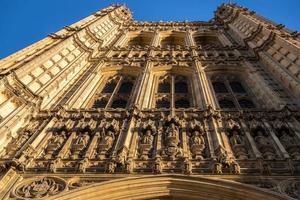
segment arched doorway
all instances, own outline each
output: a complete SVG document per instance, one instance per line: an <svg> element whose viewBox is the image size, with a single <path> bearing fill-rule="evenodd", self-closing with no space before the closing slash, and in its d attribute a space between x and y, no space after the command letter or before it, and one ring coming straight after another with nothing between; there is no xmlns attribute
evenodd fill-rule
<svg viewBox="0 0 300 200"><path fill-rule="evenodd" d="M135 199L167 199L186 200L190 199L205 200L253 200L261 199L265 200L284 199L290 199L277 193L258 188L253 186L231 181L214 178L178 175L152 175L148 176L131 177L94 184L74 190L62 192L47 199L66 200L72 199L97 200L102 199L100 200Z"/></svg>

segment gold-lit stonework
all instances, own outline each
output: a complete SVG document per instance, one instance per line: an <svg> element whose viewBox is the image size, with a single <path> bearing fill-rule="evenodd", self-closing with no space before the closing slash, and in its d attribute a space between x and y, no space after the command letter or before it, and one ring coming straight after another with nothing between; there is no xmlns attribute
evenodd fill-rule
<svg viewBox="0 0 300 200"><path fill-rule="evenodd" d="M0 199L174 199L266 199L300 199L300 44L299 33L287 30L283 25L274 23L236 4L222 4L215 12L215 18L208 22L138 22L133 20L130 10L123 5L112 5L74 24L70 25L38 42L0 61Z"/></svg>

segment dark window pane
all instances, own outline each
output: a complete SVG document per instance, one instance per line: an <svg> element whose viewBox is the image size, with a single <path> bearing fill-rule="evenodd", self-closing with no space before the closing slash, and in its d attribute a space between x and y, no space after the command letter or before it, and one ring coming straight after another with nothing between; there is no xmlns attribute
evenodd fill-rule
<svg viewBox="0 0 300 200"><path fill-rule="evenodd" d="M94 102L93 107L94 108L105 108L105 107L107 104L107 100L102 99L100 100L98 99Z"/></svg>
<svg viewBox="0 0 300 200"><path fill-rule="evenodd" d="M169 108L170 106L170 102L166 100L158 100L156 103L156 107L159 108Z"/></svg>
<svg viewBox="0 0 300 200"><path fill-rule="evenodd" d="M119 93L129 94L131 92L133 85L131 82L126 82L122 83L122 84L119 90Z"/></svg>
<svg viewBox="0 0 300 200"><path fill-rule="evenodd" d="M228 91L224 83L220 82L213 82L212 84L215 92L218 93L227 93Z"/></svg>
<svg viewBox="0 0 300 200"><path fill-rule="evenodd" d="M116 83L114 82L109 82L111 83L107 83L102 92L105 93L112 93L113 92L116 85Z"/></svg>
<svg viewBox="0 0 300 200"><path fill-rule="evenodd" d="M223 108L235 108L235 107L234 103L230 100L222 99L224 100L220 100L219 103L220 107Z"/></svg>
<svg viewBox="0 0 300 200"><path fill-rule="evenodd" d="M127 103L127 101L121 99L118 99L114 100L111 106L113 108L125 108Z"/></svg>
<svg viewBox="0 0 300 200"><path fill-rule="evenodd" d="M189 108L190 106L190 105L189 101L182 99L178 100L175 102L175 108Z"/></svg>
<svg viewBox="0 0 300 200"><path fill-rule="evenodd" d="M158 93L170 93L170 84L168 83L161 83L159 84Z"/></svg>
<svg viewBox="0 0 300 200"><path fill-rule="evenodd" d="M244 100L239 100L239 104L241 108L254 108L255 106L251 100L250 100L242 99Z"/></svg>
<svg viewBox="0 0 300 200"><path fill-rule="evenodd" d="M230 86L231 86L233 92L236 93L245 93L246 92L242 85L240 84L242 83L236 82L230 82Z"/></svg>
<svg viewBox="0 0 300 200"><path fill-rule="evenodd" d="M175 83L175 93L188 93L188 85L184 82L179 82Z"/></svg>

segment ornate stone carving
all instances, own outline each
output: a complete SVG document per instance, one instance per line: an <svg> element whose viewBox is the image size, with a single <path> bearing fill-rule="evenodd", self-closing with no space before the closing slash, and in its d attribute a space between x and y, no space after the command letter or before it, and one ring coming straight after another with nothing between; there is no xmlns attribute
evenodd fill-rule
<svg viewBox="0 0 300 200"><path fill-rule="evenodd" d="M153 165L153 173L160 174L162 173L163 169L163 165L161 159L161 157L156 157L154 162Z"/></svg>
<svg viewBox="0 0 300 200"><path fill-rule="evenodd" d="M193 157L197 159L203 159L203 152L206 146L205 144L204 133L204 132L199 121L193 120L195 121L190 122L189 127L189 135L190 139L189 140L190 150L191 152Z"/></svg>
<svg viewBox="0 0 300 200"><path fill-rule="evenodd" d="M153 147L154 138L153 134L154 136L156 132L156 128L153 121L150 120L141 124L140 134L140 138L138 148L140 158L144 160L148 159L151 155L151 151Z"/></svg>
<svg viewBox="0 0 300 200"><path fill-rule="evenodd" d="M166 131L164 136L165 146L164 151L163 151L166 156L172 160L173 160L177 157L183 156L182 155L182 150L179 146L179 141L180 143L179 136L179 120L176 118L171 118L169 117L165 124L165 131Z"/></svg>
<svg viewBox="0 0 300 200"><path fill-rule="evenodd" d="M296 160L300 160L300 143L299 145L298 140L295 136L295 135L285 124L278 120L277 120L274 122L277 135L280 141L292 158Z"/></svg>
<svg viewBox="0 0 300 200"><path fill-rule="evenodd" d="M248 157L248 153L246 147L246 143L245 138L239 124L235 121L233 119L229 119L227 123L227 131L232 149L234 152L236 158L239 159L247 159Z"/></svg>
<svg viewBox="0 0 300 200"><path fill-rule="evenodd" d="M110 151L113 146L116 136L118 133L119 129L119 125L118 121L114 120L111 122L105 121L105 119L102 123L102 127L101 138L98 147L98 156L101 160L102 159L106 158Z"/></svg>
<svg viewBox="0 0 300 200"><path fill-rule="evenodd" d="M296 199L300 199L300 181L298 180L293 179L289 179L289 180L282 181L279 185L279 190L280 192L289 196Z"/></svg>
<svg viewBox="0 0 300 200"><path fill-rule="evenodd" d="M53 158L58 152L62 147L64 143L67 138L67 135L65 131L60 131L62 132L53 132L51 137L45 150L45 153L44 158L49 159Z"/></svg>
<svg viewBox="0 0 300 200"><path fill-rule="evenodd" d="M44 177L42 178L33 179L29 180L26 180L17 186L14 192L14 194L17 198L24 199L39 199L44 198L55 195L65 190L66 188L66 184L64 180L56 177Z"/></svg>
<svg viewBox="0 0 300 200"><path fill-rule="evenodd" d="M70 157L73 159L81 158L84 152L84 151L87 147L88 143L90 139L90 136L88 131L86 131L83 133L79 132L76 137L73 141L72 146L71 144L70 155L71 153Z"/></svg>
<svg viewBox="0 0 300 200"><path fill-rule="evenodd" d="M270 160L274 159L276 155L273 145L270 141L270 138L268 138L269 135L265 129L262 124L256 121L253 121L251 124L251 132L253 136L258 148L263 155L264 158L268 160Z"/></svg>
<svg viewBox="0 0 300 200"><path fill-rule="evenodd" d="M227 170L229 174L230 173L235 174L240 174L240 167L238 163L232 158L228 156L228 152L227 151L224 147L220 146L217 150L216 148L217 156L212 166L213 168L212 170L214 174L223 174L224 171Z"/></svg>

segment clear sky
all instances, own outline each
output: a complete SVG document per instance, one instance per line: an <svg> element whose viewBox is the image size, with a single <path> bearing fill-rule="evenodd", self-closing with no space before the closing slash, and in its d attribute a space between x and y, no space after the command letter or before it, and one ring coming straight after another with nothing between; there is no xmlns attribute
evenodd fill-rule
<svg viewBox="0 0 300 200"><path fill-rule="evenodd" d="M132 10L135 19L141 21L157 21L161 20L166 21L182 21L186 20L191 21L208 20L213 17L213 11L223 2L229 2L229 0L0 0L0 58L3 58L47 36L49 33L58 31L65 26L73 23L85 17L102 8L106 7L112 3L124 3ZM255 11L259 14L276 22L284 24L290 29L300 31L300 0L232 0L232 1Z"/></svg>

